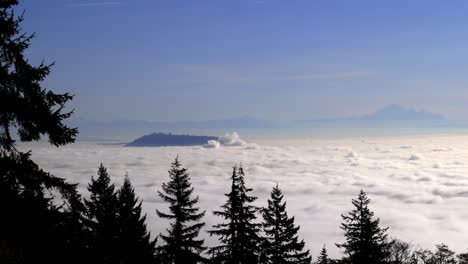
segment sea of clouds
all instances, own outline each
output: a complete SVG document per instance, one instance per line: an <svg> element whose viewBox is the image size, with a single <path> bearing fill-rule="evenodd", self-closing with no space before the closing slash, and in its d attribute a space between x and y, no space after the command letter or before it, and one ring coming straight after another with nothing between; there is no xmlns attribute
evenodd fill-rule
<svg viewBox="0 0 468 264"><path fill-rule="evenodd" d="M161 184L168 179L168 169L177 154L184 167L188 168L195 191L200 198L199 208L207 211L204 220L208 228L221 220L211 213L216 210L225 202L224 193L228 192L230 185L228 181L234 164L242 163L246 172L246 184L254 189L253 194L259 197L257 204L264 207L273 186L277 183L284 191L289 213L301 227L300 234L315 257L325 243L333 257L341 254L334 244L343 242L343 235L340 229L341 215L352 209L350 200L356 197L360 189L365 189L372 201L371 207L380 218L382 226L388 226L390 235L423 247L433 248L434 244L444 242L459 252L468 249L468 164L468 136L412 136L341 139L311 139L254 143L246 143L236 134L228 134L217 141L198 147L123 147L119 145L102 145L94 143L78 143L57 149L44 143L23 145L23 149L32 149L33 157L42 167L56 175L77 183L82 194L88 195L86 187L101 162L107 167L114 181L118 186L122 183L124 175L128 172L138 194L143 200L144 209L147 214L147 224L153 235L166 231L167 222L156 217L155 209L167 210L167 205L157 196L157 190L161 190ZM216 238L203 233L209 245L216 243Z"/></svg>

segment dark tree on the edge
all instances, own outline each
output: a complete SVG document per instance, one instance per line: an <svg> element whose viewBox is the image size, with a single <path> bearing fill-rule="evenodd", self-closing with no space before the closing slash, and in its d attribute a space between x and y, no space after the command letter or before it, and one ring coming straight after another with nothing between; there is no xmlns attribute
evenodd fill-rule
<svg viewBox="0 0 468 264"><path fill-rule="evenodd" d="M119 235L118 252L120 255L120 264L124 264L139 263L143 264L154 263L155 247L156 241L151 239L145 223L146 219L146 215L141 216L142 207L142 203L136 196L128 175L126 175L123 185L118 192L118 215Z"/></svg>
<svg viewBox="0 0 468 264"><path fill-rule="evenodd" d="M263 230L265 233L265 238L262 249L262 263L275 264L309 264L311 261L311 257L308 250L304 252L304 241L299 241L297 233L298 233L300 227L294 225L294 217L289 218L286 209L286 202L283 202L283 195L277 184L272 190L270 199L268 201L268 206L262 210L263 219Z"/></svg>
<svg viewBox="0 0 468 264"><path fill-rule="evenodd" d="M52 145L58 146L73 142L78 130L70 128L62 123L72 114L64 111L65 104L73 98L68 94L56 94L41 87L41 83L49 74L51 65L42 64L35 66L30 64L24 54L34 36L21 32L22 15L18 16L13 12L18 0L1 0L0 5L0 213L0 263L18 262L27 263L32 262L39 263L45 261L52 263L60 262L64 255L71 250L70 238L64 221L66 216L62 209L68 210L70 205L79 199L75 186L40 169L30 158L30 152L22 153L15 148L15 133L21 142L35 141L46 135ZM54 190L59 192L64 198L65 207L56 207L50 194Z"/></svg>
<svg viewBox="0 0 468 264"><path fill-rule="evenodd" d="M92 238L90 242L91 252L93 255L93 260L97 263L117 263L118 256L119 252L117 251L119 231L118 214L118 203L117 194L105 167L101 164L98 170L98 179L91 178L91 182L88 186L88 191L90 192L90 196L89 200L85 200L85 204L87 208L90 229Z"/></svg>
<svg viewBox="0 0 468 264"><path fill-rule="evenodd" d="M316 264L330 264L332 263L328 256L328 253L326 247L324 246L321 251L319 256L318 257Z"/></svg>
<svg viewBox="0 0 468 264"><path fill-rule="evenodd" d="M186 169L182 167L177 157L172 164L169 173L169 181L162 185L163 192L158 191L159 196L165 201L169 203L169 213L165 213L161 211L157 210L158 217L172 220L167 235L160 235L163 241L164 245L158 247L158 258L163 263L179 264L192 263L196 263L204 260L200 253L207 248L203 247L204 239L197 239L201 228L206 224L200 221L206 211L199 212L199 208L195 206L198 202L198 197L191 197L194 189L191 185L189 175Z"/></svg>
<svg viewBox="0 0 468 264"><path fill-rule="evenodd" d="M207 231L212 235L219 235L220 245L210 249L209 253L212 257L214 263L239 264L249 264L258 263L260 249L261 239L259 235L261 224L255 222L257 213L259 209L251 204L258 198L248 195L253 190L246 187L244 180L244 172L242 166L238 168L234 166L231 178L231 189L230 193L226 194L227 200L225 204L221 206L222 211L214 211L214 214L220 216L226 220L224 223L213 226L214 230Z"/></svg>
<svg viewBox="0 0 468 264"><path fill-rule="evenodd" d="M342 244L337 244L338 247L344 249L347 261L352 264L372 263L377 264L385 263L389 256L390 248L390 244L388 241L386 231L387 233L388 228L381 228L379 225L380 219L374 219L374 214L368 207L370 201L365 192L361 190L357 198L352 200L352 203L355 208L346 215L342 215L343 221L341 228L345 233L346 242Z"/></svg>

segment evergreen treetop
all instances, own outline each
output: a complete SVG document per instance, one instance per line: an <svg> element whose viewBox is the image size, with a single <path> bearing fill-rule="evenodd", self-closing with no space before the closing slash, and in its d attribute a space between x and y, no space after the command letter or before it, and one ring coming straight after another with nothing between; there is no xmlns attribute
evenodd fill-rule
<svg viewBox="0 0 468 264"><path fill-rule="evenodd" d="M226 203L221 206L222 210L213 212L215 215L220 216L226 220L224 223L218 224L213 226L213 230L208 231L210 235L218 235L221 245L211 248L209 251L216 263L235 263L240 264L249 263L257 263L259 258L261 239L259 235L261 224L255 222L257 213L259 208L251 204L258 198L248 195L253 190L246 187L244 180L245 174L241 164L238 169L235 165L231 178L231 191L225 195L227 199Z"/></svg>
<svg viewBox="0 0 468 264"><path fill-rule="evenodd" d="M118 261L118 254L115 252L118 247L119 228L118 217L118 199L114 184L112 184L106 168L101 164L98 170L98 178L95 180L93 176L87 190L90 192L90 198L84 201L87 209L88 220L87 222L92 234L91 235L90 247L95 261L109 263Z"/></svg>
<svg viewBox="0 0 468 264"><path fill-rule="evenodd" d="M142 215L142 201L139 201L135 194L134 188L127 174L126 174L123 185L118 191L118 210L119 232L119 245L120 263L142 263L154 263L155 247L156 240L151 240L150 234L147 230L146 223L146 215Z"/></svg>
<svg viewBox="0 0 468 264"><path fill-rule="evenodd" d="M198 197L193 197L193 187L191 187L190 178L186 168L183 168L177 157L171 165L169 172L169 181L162 185L163 192L158 191L159 196L166 202L169 203L169 213L156 210L159 217L171 220L170 228L167 231L168 235L160 235L164 243L158 250L163 261L176 264L181 263L195 263L203 259L201 252L206 249L203 245L205 240L197 238L201 229L206 224L200 221L205 214L205 210L201 213L196 205L199 199Z"/></svg>
<svg viewBox="0 0 468 264"><path fill-rule="evenodd" d="M342 244L337 244L338 247L344 249L344 252L351 264L373 263L376 264L385 263L388 257L390 248L386 233L389 228L381 228L379 225L380 219L374 219L374 213L368 208L370 200L362 189L357 198L352 200L353 207L355 208L346 215L342 215L343 221L341 228L344 232L346 241Z"/></svg>
<svg viewBox="0 0 468 264"><path fill-rule="evenodd" d="M283 202L283 195L277 184L272 190L270 199L268 201L268 206L262 210L263 218L263 230L265 234L265 239L263 246L264 261L267 263L276 264L291 264L295 263L300 264L307 264L311 262L311 257L308 250L303 252L305 241L300 241L297 234L299 230L299 226L295 226L294 221L294 217L289 218L286 209L286 202Z"/></svg>
<svg viewBox="0 0 468 264"><path fill-rule="evenodd" d="M37 66L32 66L24 55L35 35L21 32L21 24L23 20L23 15L17 16L13 8L18 4L18 0L2 0L0 4L0 150L13 150L15 141L12 136L12 127L16 128L20 141L38 141L42 135L47 134L51 144L58 146L73 142L77 133L77 128L70 128L63 123L65 119L69 118L73 111L64 112L65 104L74 97L68 93L58 94L42 88L40 82L44 80L50 72L52 65L42 63Z"/></svg>
<svg viewBox="0 0 468 264"><path fill-rule="evenodd" d="M319 256L318 257L316 264L331 264L331 262L328 256L328 253L326 248L324 244Z"/></svg>

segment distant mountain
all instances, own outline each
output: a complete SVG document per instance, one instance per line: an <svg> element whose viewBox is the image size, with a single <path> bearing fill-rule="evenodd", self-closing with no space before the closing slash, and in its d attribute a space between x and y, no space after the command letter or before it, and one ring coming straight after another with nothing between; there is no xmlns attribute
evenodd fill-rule
<svg viewBox="0 0 468 264"><path fill-rule="evenodd" d="M329 128L358 127L374 127L378 128L385 127L439 127L446 126L444 127L452 126L454 123L445 119L443 116L435 113L424 111L419 111L402 107L398 105L390 105L385 107L367 115L354 117L308 120L304 120L296 121L294 125L297 128L321 128L325 127Z"/></svg>
<svg viewBox="0 0 468 264"><path fill-rule="evenodd" d="M218 140L218 137L206 136L179 135L168 133L154 133L142 136L127 144L124 146L131 147L150 147L173 146L194 146L203 145L207 144L209 140Z"/></svg>
<svg viewBox="0 0 468 264"><path fill-rule="evenodd" d="M366 120L379 120L384 121L388 120L395 121L442 121L446 119L443 116L438 114L424 111L419 111L402 107L398 105L390 105L383 108L371 114L364 116L359 119Z"/></svg>
<svg viewBox="0 0 468 264"><path fill-rule="evenodd" d="M80 132L79 136L79 140L91 138L107 138L121 140L130 137L135 137L153 131L180 133L193 132L205 134L216 130L219 133L224 133L227 131L233 131L247 129L274 128L275 126L272 122L247 116L225 119L198 121L177 121L173 122L155 121L133 120L96 121L77 119L73 120L69 125L78 127Z"/></svg>

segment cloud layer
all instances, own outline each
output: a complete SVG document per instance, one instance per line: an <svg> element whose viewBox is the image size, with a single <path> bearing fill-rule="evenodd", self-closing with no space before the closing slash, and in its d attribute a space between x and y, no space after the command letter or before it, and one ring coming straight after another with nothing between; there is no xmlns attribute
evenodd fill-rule
<svg viewBox="0 0 468 264"><path fill-rule="evenodd" d="M351 210L350 200L355 197L361 188L369 193L376 216L380 217L382 225L390 227L390 235L427 247L432 247L436 243L444 242L457 251L465 250L468 243L468 219L468 136L435 136L356 139L283 141L270 142L257 145L244 142L235 134L229 134L219 140L221 144L211 143L215 148L189 147L134 148L111 145L100 145L88 143L79 143L58 149L44 144L26 145L21 147L33 150L33 157L43 168L57 175L78 183L81 193L88 195L86 188L91 176L95 175L100 162L104 162L117 186L122 183L124 174L128 172L138 194L144 201L144 208L148 216L148 225L154 235L165 231L166 222L156 217L155 209L167 210L167 205L162 202L156 192L167 178L167 170L177 154L183 165L189 170L196 194L200 195L200 207L207 211L205 219L208 228L220 220L211 213L225 201L223 194L227 192L229 187L228 179L233 165L241 162L246 170L246 183L254 189L254 195L259 196L258 205L264 206L272 188L277 182L285 193L289 214L296 216L296 221L301 227L300 234L316 257L324 242L335 257L340 253L333 244L344 241L339 227L341 222L340 214ZM216 243L216 238L203 234L209 244Z"/></svg>

